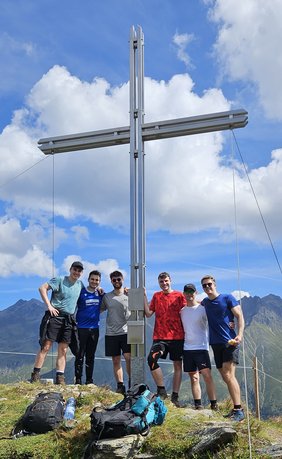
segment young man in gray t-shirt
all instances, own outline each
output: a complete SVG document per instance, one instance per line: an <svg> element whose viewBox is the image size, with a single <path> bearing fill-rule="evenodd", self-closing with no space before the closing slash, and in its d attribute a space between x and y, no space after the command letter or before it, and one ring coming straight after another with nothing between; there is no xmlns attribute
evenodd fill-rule
<svg viewBox="0 0 282 459"><path fill-rule="evenodd" d="M105 356L112 356L114 374L117 384L116 392L119 393L125 394L126 390L123 378L123 371L121 363L121 353L123 354L126 364L126 373L127 371L130 387L130 381L131 347L127 342L127 321L130 317L130 313L128 303L128 296L124 293L123 282L123 274L119 271L115 271L110 274L111 282L114 288L112 292L105 294L101 306L101 312L107 310L105 341Z"/></svg>

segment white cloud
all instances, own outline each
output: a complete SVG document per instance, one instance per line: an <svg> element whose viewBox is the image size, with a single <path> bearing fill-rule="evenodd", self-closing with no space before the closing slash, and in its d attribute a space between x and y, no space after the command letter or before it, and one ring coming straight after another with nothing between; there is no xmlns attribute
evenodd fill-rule
<svg viewBox="0 0 282 459"><path fill-rule="evenodd" d="M251 82L257 89L259 98L267 116L273 119L282 120L282 101L281 84L282 62L279 44L282 40L281 18L282 14L282 4L280 0L215 0L210 11L210 18L218 24L218 37L214 49L224 75L228 76L233 81L239 80Z"/></svg>
<svg viewBox="0 0 282 459"><path fill-rule="evenodd" d="M173 37L173 42L177 48L177 55L180 61L184 62L187 68L191 68L191 60L186 50L187 47L189 43L191 43L194 39L194 35L192 34L186 34L188 33L180 34L176 33Z"/></svg>
<svg viewBox="0 0 282 459"><path fill-rule="evenodd" d="M22 260L36 253L39 258L40 267L37 272L41 272L44 257L51 252L51 236L52 214L68 219L72 228L70 235L62 228L56 227L56 247L71 236L83 243L88 239L87 222L91 220L98 224L118 228L129 228L129 146L63 154L38 162L45 157L35 145L39 137L80 132L129 124L128 107L128 84L113 88L103 79L95 79L90 83L84 82L73 76L63 67L55 66L34 86L28 98L26 107L17 111L10 125L6 127L0 137L0 155L5 168L1 168L0 179L3 184L28 168L28 172L0 188L0 195L5 202L8 221L3 220L0 231L4 231L1 252ZM233 174L229 153L222 154L227 138L221 133L206 134L147 143L145 147L146 155L146 206L147 226L149 230L167 230L174 233L198 232L216 229L222 241L232 239L234 230L233 187ZM174 76L167 82L145 78L145 92L146 122L150 121L224 111L229 109L230 103L219 89L212 88L199 95L193 91L193 81L188 74ZM280 206L282 191L281 182L282 154L280 149L273 151L271 161L266 166L249 171L252 183L268 221L273 237L280 237L282 214L276 211ZM235 170L238 216L239 236L253 241L265 239L255 203L247 180L239 165ZM103 260L96 263L106 275L118 266L116 261ZM22 219L29 220L29 225L21 224ZM11 226L9 231L4 230L5 225ZM228 141L227 150L232 150Z"/></svg>

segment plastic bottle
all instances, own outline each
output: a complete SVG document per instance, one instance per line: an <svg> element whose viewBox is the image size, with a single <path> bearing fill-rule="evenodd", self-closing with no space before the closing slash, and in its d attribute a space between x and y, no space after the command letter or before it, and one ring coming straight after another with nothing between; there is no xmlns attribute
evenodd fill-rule
<svg viewBox="0 0 282 459"><path fill-rule="evenodd" d="M64 414L64 420L66 421L73 420L74 418L76 405L76 401L74 397L71 397L67 399L66 406Z"/></svg>

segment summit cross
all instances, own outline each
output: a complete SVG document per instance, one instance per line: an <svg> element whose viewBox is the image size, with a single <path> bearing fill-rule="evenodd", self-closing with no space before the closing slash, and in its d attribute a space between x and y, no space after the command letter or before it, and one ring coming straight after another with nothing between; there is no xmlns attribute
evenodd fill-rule
<svg viewBox="0 0 282 459"><path fill-rule="evenodd" d="M129 302L131 313L131 317L128 323L128 341L131 345L132 362L131 377L132 384L145 382L145 330L144 307L145 267L145 223L144 200L145 191L144 174L145 167L144 160L145 153L144 146L145 141L162 139L245 127L248 122L248 113L243 109L183 118L144 123L144 35L142 29L139 25L136 31L133 25L130 31L130 124L129 126L54 137L43 138L38 141L39 147L44 154L49 155L60 153L113 146L117 145L130 144L130 268L131 278L129 294Z"/></svg>

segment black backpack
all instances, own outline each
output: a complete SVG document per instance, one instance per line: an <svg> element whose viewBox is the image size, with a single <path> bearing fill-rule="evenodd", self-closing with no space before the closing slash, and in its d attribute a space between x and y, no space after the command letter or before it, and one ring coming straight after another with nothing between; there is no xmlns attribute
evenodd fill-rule
<svg viewBox="0 0 282 459"><path fill-rule="evenodd" d="M25 412L14 429L12 433L15 437L31 434L41 434L58 428L63 420L64 410L64 400L61 393L55 392L41 392L36 397L34 401L27 407Z"/></svg>
<svg viewBox="0 0 282 459"><path fill-rule="evenodd" d="M163 423L167 410L162 399L151 392L146 384L133 385L128 391L124 399L109 407L103 408L94 408L90 416L91 420L91 432L96 440L104 438L116 438L131 434L140 434L144 436L148 434L152 425L159 425Z"/></svg>

